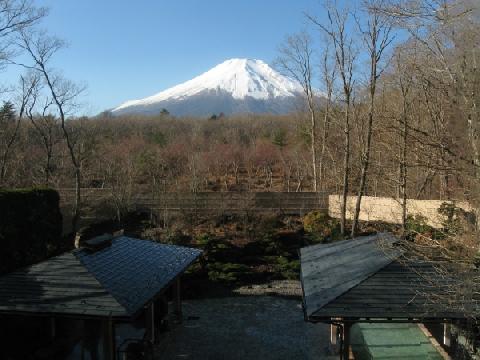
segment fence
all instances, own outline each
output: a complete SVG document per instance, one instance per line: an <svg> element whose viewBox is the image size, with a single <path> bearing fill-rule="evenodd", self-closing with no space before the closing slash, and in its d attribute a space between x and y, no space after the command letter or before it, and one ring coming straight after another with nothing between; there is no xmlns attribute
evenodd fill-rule
<svg viewBox="0 0 480 360"><path fill-rule="evenodd" d="M159 193L154 196L139 192L124 201L133 210L148 211L158 215L166 213L186 212L209 213L232 213L255 212L280 212L292 215L301 215L314 210L328 210L328 194L324 192L210 192L184 193ZM114 206L110 189L83 188L82 193L82 226L114 216ZM64 232L69 232L71 219L70 210L75 198L75 189L59 189L62 213L64 214Z"/></svg>
<svg viewBox="0 0 480 360"><path fill-rule="evenodd" d="M212 192L179 193L160 193L153 196L139 193L129 198L128 203L135 209L167 210L174 211L194 210L203 211L216 211L221 210L233 212L246 210L255 211L282 211L288 213L302 213L314 210L328 210L328 194L324 192ZM87 206L104 201L109 202L111 198L111 193L109 189L89 189L82 189L82 203ZM60 189L61 205L66 206L73 203L75 194L74 189Z"/></svg>
<svg viewBox="0 0 480 360"><path fill-rule="evenodd" d="M185 211L214 212L228 212L232 213L246 211L278 211L290 214L302 214L314 210L328 210L328 198L327 194L321 193L289 193L267 192L201 192L199 193L164 193L155 198L138 198L135 202L137 208L141 207L154 210Z"/></svg>
<svg viewBox="0 0 480 360"><path fill-rule="evenodd" d="M328 210L330 217L340 218L341 195L330 195L325 192L211 192L185 193L159 193L154 196L139 192L128 199L129 206L136 210L150 211L157 214L168 212L230 213L274 211L292 215L302 215L315 210ZM402 215L401 202L394 198L363 196L359 220L364 221L380 221L390 223L401 223ZM113 216L113 213L107 214L102 214L97 210L101 206L113 209L111 189L82 188L83 219L82 223L86 224ZM442 227L442 218L438 211L444 200L419 200L407 199L407 214L425 216L428 224L434 227ZM75 193L73 189L59 189L65 229L69 229L70 213L68 209L73 202ZM346 219L353 219L356 200L356 196L347 196ZM468 212L475 212L474 208L466 202L457 202L456 206L461 208Z"/></svg>

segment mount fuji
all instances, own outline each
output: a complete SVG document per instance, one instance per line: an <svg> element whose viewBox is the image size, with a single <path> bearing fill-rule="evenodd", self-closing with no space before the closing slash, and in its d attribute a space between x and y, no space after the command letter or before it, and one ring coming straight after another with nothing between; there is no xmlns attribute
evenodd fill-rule
<svg viewBox="0 0 480 360"><path fill-rule="evenodd" d="M244 113L266 113L281 114L290 112L300 103L303 91L302 86L296 81L282 75L261 60L245 59L230 59L216 66L210 70L186 82L168 89L149 97L138 100L130 100L111 110L112 115L133 114L157 114L163 109L167 109L172 115L181 116L208 116L221 113L227 114Z"/></svg>

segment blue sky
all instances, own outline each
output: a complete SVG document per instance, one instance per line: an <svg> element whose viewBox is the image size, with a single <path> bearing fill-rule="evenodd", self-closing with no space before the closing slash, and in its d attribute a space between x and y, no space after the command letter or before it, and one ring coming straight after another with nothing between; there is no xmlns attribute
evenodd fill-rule
<svg viewBox="0 0 480 360"><path fill-rule="evenodd" d="M85 105L83 112L90 115L120 104L125 100L145 97L192 78L229 58L238 57L258 58L270 63L277 55L277 48L287 34L300 31L308 26L302 12L309 11L322 15L320 0L159 0L37 0L36 4L50 7L50 14L41 24L50 33L66 40L70 46L56 56L55 64L69 79L88 85L83 101ZM8 70L4 77L12 77L13 70Z"/></svg>

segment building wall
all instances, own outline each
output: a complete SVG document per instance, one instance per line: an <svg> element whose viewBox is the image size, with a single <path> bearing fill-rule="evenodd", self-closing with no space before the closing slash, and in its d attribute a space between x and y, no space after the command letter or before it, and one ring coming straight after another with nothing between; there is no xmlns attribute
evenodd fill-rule
<svg viewBox="0 0 480 360"><path fill-rule="evenodd" d="M400 224L402 221L402 208L400 200L392 198L382 197L362 196L360 216L359 217L361 221L380 221L389 223ZM407 215L420 215L426 217L428 225L439 229L442 225L442 216L437 212L444 200L419 200L407 199ZM340 212L342 195L329 195L329 216L336 218L340 218L341 210ZM347 219L353 219L357 196L347 196L347 208L346 215ZM475 210L466 202L457 202L454 204L468 212Z"/></svg>

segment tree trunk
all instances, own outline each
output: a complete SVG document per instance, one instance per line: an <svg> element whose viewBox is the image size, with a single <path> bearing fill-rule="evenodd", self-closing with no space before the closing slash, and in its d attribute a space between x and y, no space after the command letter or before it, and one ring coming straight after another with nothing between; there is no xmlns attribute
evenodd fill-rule
<svg viewBox="0 0 480 360"><path fill-rule="evenodd" d="M45 186L47 186L48 187L50 183L50 173L52 154L51 150L47 150L46 163L45 174Z"/></svg>
<svg viewBox="0 0 480 360"><path fill-rule="evenodd" d="M319 174L320 188L324 190L324 162L326 147L326 142L328 137L329 123L329 109L330 95L329 95L325 109L324 119L323 124L322 143L320 152L319 165Z"/></svg>
<svg viewBox="0 0 480 360"><path fill-rule="evenodd" d="M346 213L347 197L349 189L349 172L350 168L349 164L350 160L350 105L350 98L347 94L345 114L344 135L344 157L343 166L344 170L343 179L343 187L341 209L341 220L340 224L341 228L341 234L345 237L346 231Z"/></svg>
<svg viewBox="0 0 480 360"><path fill-rule="evenodd" d="M2 161L0 169L0 187L4 184L7 171L7 165L10 152L15 142L20 124L21 117L20 115L16 123L14 131L8 142L7 142L5 150L2 157Z"/></svg>
<svg viewBox="0 0 480 360"><path fill-rule="evenodd" d="M313 181L313 191L317 193L317 166L316 145L316 125L315 112L313 108L313 103L308 106L310 107L311 125L311 143L312 159Z"/></svg>
<svg viewBox="0 0 480 360"><path fill-rule="evenodd" d="M404 237L406 232L407 218L407 148L408 132L407 117L405 113L403 120L402 158L402 180L401 184L402 194L402 233ZM405 107L406 105L404 103L404 112L406 111Z"/></svg>
<svg viewBox="0 0 480 360"><path fill-rule="evenodd" d="M81 194L81 173L80 168L76 167L75 170L75 199L73 212L72 223L72 230L75 234L78 229L79 222L80 218L80 214Z"/></svg>
<svg viewBox="0 0 480 360"><path fill-rule="evenodd" d="M402 197L402 233L404 237L406 233L407 211L407 149L408 133L408 129L406 109L407 105L406 103L407 99L404 97L403 104L403 126L402 139L401 162L401 180L400 185Z"/></svg>
<svg viewBox="0 0 480 360"><path fill-rule="evenodd" d="M356 201L354 216L351 232L352 238L356 235L361 207L362 196L364 195L367 177L368 170L370 162L370 156L373 127L373 120L375 108L375 96L376 88L377 70L376 65L377 57L376 53L372 53L371 60L370 90L370 102L368 118L366 148L363 155L362 164L360 183Z"/></svg>

